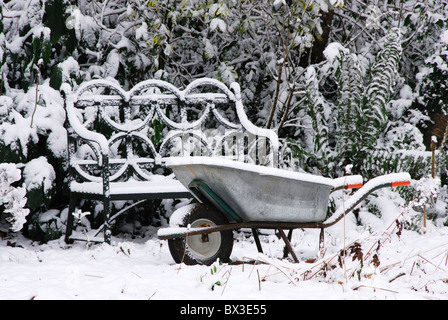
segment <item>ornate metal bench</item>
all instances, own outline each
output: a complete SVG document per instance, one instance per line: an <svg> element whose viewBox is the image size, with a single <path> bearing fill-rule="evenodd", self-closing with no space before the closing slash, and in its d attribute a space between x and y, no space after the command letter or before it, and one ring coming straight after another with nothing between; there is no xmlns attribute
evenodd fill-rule
<svg viewBox="0 0 448 320"><path fill-rule="evenodd" d="M277 166L278 140L277 135L272 131L256 127L247 119L241 99L239 84L233 83L229 88L218 80L203 78L192 82L184 90L180 90L169 83L159 80L149 80L141 82L129 91L125 91L113 82L102 80L95 80L84 83L75 94L64 96L67 119L69 170L70 176L70 201L65 241L69 242L73 240L74 213L79 199L98 200L103 202L104 232L104 241L110 243L111 201L192 198L190 192L176 180L165 165L166 157L205 156L222 157L262 165Z"/></svg>

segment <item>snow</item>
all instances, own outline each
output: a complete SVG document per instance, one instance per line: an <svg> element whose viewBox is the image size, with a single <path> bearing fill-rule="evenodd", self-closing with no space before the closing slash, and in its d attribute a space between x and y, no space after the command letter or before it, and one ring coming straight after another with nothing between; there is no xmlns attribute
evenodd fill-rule
<svg viewBox="0 0 448 320"><path fill-rule="evenodd" d="M344 0L330 0L330 2L333 6L342 8L344 5Z"/></svg>
<svg viewBox="0 0 448 320"><path fill-rule="evenodd" d="M202 43L203 41L204 49L204 56L208 59L213 58L215 55L215 49L211 42L206 38L203 38Z"/></svg>
<svg viewBox="0 0 448 320"><path fill-rule="evenodd" d="M4 212L12 215L5 219L11 223L10 229L13 231L18 231L22 229L23 225L26 221L26 217L29 213L30 210L24 207L27 201L26 196L26 186L18 187L14 187L13 184L18 182L21 178L21 172L14 163L0 163L0 206L4 206Z"/></svg>
<svg viewBox="0 0 448 320"><path fill-rule="evenodd" d="M144 22L142 22L142 25L138 28L136 28L135 32L136 34L136 38L137 40L142 39L146 41L149 39L148 28L147 24Z"/></svg>
<svg viewBox="0 0 448 320"><path fill-rule="evenodd" d="M286 5L286 4L285 0L275 0L273 4L273 5L277 10L280 6L285 5Z"/></svg>
<svg viewBox="0 0 448 320"><path fill-rule="evenodd" d="M43 40L47 41L51 40L50 39L51 30L49 28L42 26L38 26L33 29L33 38L39 38L43 37Z"/></svg>
<svg viewBox="0 0 448 320"><path fill-rule="evenodd" d="M447 30L443 32L440 37L442 43L446 45L448 45L448 30Z"/></svg>
<svg viewBox="0 0 448 320"><path fill-rule="evenodd" d="M200 157L173 157L165 159L167 167L177 166L200 165L209 165L227 167L258 173L261 175L269 175L283 178L316 183L331 186L335 188L344 185L353 185L363 183L362 178L360 175L343 177L337 179L333 179L301 172L297 172L289 170L263 166L240 162L218 157L207 157L204 156Z"/></svg>
<svg viewBox="0 0 448 320"><path fill-rule="evenodd" d="M209 267L176 265L171 259L166 241L158 241L156 227L146 227L145 238L127 239L124 235L114 238L113 245L97 245L78 242L69 247L60 239L42 245L15 234L6 236L0 231L0 299L341 299L447 299L448 244L446 187L438 179L424 178L415 182L413 190L418 196L409 204L399 194L383 188L360 206L356 215L350 214L331 228L326 229L324 250L320 254L318 246L318 230L298 230L293 234L292 244L301 262L297 265L282 257L284 247L273 231L263 231L262 240L266 255L259 255L247 230L237 233L232 259L238 261L256 260L263 264L216 265L213 273ZM283 0L269 1L278 13L258 2L232 1L196 7L193 1L179 1L168 14L170 29L157 18L163 3L153 4L157 10L130 5L120 9L114 1L104 1L100 7L81 0L77 6L66 6L66 27L72 30L81 45L74 49L68 44L54 47L47 58L36 46L38 39L49 41L60 33L47 27L46 1L32 0L2 2L2 30L0 37L1 78L0 83L0 135L6 162L15 161L24 163L0 163L0 203L11 230L20 230L30 209L26 209L26 191L40 188L47 193L55 186L56 175L67 171L54 165L66 159L67 141L63 103L58 91L50 87L48 76L56 65L62 73L62 87L67 94L89 79L111 77L110 81L127 100L136 91L124 91L117 84L129 85L152 74L161 79L183 79L191 84L183 91L156 79L157 84L183 99L196 99L193 89L206 84L215 85L225 93L210 97L226 96L235 101L240 122L253 133L271 138L273 151L279 150L276 133L253 126L245 114L239 85L234 82L229 89L214 79L187 80L200 76L217 77L228 83L242 78L244 97L250 98L247 105L261 123L269 116L276 82L264 83L265 66L277 71L278 63L286 63L274 46L279 34L269 31L289 11L290 2ZM299 51L312 46L313 32L321 34L318 10L327 11L339 6L338 17L352 31L349 36L333 29L325 53L328 63L315 65L314 78L332 76L330 65L335 66L341 55L352 55L366 81L374 55L384 44L383 35L391 25L406 21L411 22L400 25L403 35L411 36L406 43L410 50L403 51L403 63L397 82L399 93L387 90L395 98L385 108L390 121L378 144L386 152L415 159L424 158L425 148L419 128L430 119L414 109L415 101L427 105L420 91L424 79L448 68L445 61L448 32L436 27L446 23L446 9L428 8L425 22L412 1L405 2L399 13L407 15L393 21L398 15L387 15L387 5L372 5L340 0L319 0L300 15L303 19L284 26L288 28L303 24L303 32L291 38ZM292 179L303 179L337 186L363 183L361 176L343 177L335 180L270 168L262 169L234 162L227 164ZM78 120L79 114L69 102L68 117L83 138L93 141L99 155L109 153L109 143L102 135L88 131ZM48 225L57 217L57 224L64 225L68 210L63 208L33 213L33 217ZM127 193L164 191L168 183L152 180L148 189L147 183L128 183ZM161 68L150 44L155 32L166 58L166 69ZM321 99L328 128L337 128L337 119L331 120L337 105ZM366 184L364 190L392 180L408 180L406 175L380 177ZM363 193L344 198L350 191L339 191L343 198L336 201L350 207ZM72 185L93 192L102 192L100 183ZM185 206L169 222L176 227L190 207ZM349 247L344 268L337 263L339 251ZM435 29L422 40L411 37L428 27ZM363 263L354 258L355 242L363 250ZM280 101L285 100L289 81L283 81L280 90ZM422 213L426 208L432 217L423 229ZM276 14L280 18L266 25L264 15ZM304 151L310 152L316 141L308 137ZM111 185L111 192L123 193L122 183ZM186 24L181 20L192 18L203 23ZM192 37L198 41L193 49L186 45ZM325 147L331 153L337 158L340 151ZM26 89L19 83L23 80L31 80ZM309 111L303 109L297 115L298 119ZM178 126L186 130L197 123ZM291 55L289 66L298 65ZM435 201L444 187L445 196ZM307 130L297 129L295 138ZM122 130L132 130L127 122ZM175 181L181 192L186 189ZM340 43L341 39L347 40L344 48ZM255 89L263 81L263 90ZM83 220L88 212L79 212ZM69 35L63 31L62 42ZM260 50L253 50L255 40ZM278 108L278 119L284 109ZM418 66L420 74L412 74ZM300 125L311 125L304 120ZM219 112L212 110L219 119Z"/></svg>
<svg viewBox="0 0 448 320"><path fill-rule="evenodd" d="M127 238L125 234L113 237L111 245L77 241L72 245L66 245L62 237L45 244L34 242L17 233L0 239L0 299L41 300L54 299L69 300L86 299L139 300L276 300L318 299L331 300L347 299L354 300L379 299L395 300L414 299L448 299L448 228L428 220L426 228L418 230L409 230L403 227L420 216L411 205L397 199L397 194L383 188L372 200L380 209L382 216L378 217L361 206L357 219L352 213L333 226L325 229L324 249L319 249L319 229L299 229L294 231L291 244L300 262L294 264L290 258L283 258L283 243L272 230L261 230L261 240L264 254L258 253L252 236L246 229L234 232L234 247L230 258L235 264L221 264L217 262L210 266L189 266L175 263L170 254L167 241L157 239L158 228L151 226L145 228L141 237ZM322 179L333 184L335 180L271 168L265 168L221 159L193 158L170 161L210 162L244 167L247 171L256 168L265 174L281 174L294 178ZM409 180L409 175L401 173L380 177L364 185L369 188L393 181ZM169 225L176 226L192 205L188 205L178 210ZM54 209L42 214L42 221L48 221L57 214ZM354 176L354 182L359 181L359 177ZM349 199L344 205L350 206ZM341 185L342 179L336 179Z"/></svg>
<svg viewBox="0 0 448 320"><path fill-rule="evenodd" d="M153 175L150 181L138 181L130 179L129 181L123 182L114 182L110 183L110 192L112 195L117 194L136 194L145 193L152 194L157 193L180 192L185 192L187 191L183 185L179 181L163 176ZM101 182L87 182L81 183L74 181L70 183L70 188L72 192L82 192L94 194L103 194L103 186Z"/></svg>
<svg viewBox="0 0 448 320"><path fill-rule="evenodd" d="M190 213L193 208L197 206L197 204L189 204L181 207L174 212L170 218L170 227L176 227L182 225L184 222L184 218ZM162 230L161 228L159 231Z"/></svg>
<svg viewBox="0 0 448 320"><path fill-rule="evenodd" d="M62 73L62 79L64 83L67 83L70 79L70 75L79 73L80 68L78 63L73 57L69 57L64 61L58 64L58 67L61 69Z"/></svg>
<svg viewBox="0 0 448 320"><path fill-rule="evenodd" d="M28 190L37 189L42 187L44 192L47 193L52 187L53 182L56 178L56 174L52 166L47 162L47 158L41 156L41 157L34 159L27 163L23 172L24 179Z"/></svg>
<svg viewBox="0 0 448 320"><path fill-rule="evenodd" d="M211 266L189 266L175 263L170 254L167 241L157 239L158 228L148 225L138 237L128 238L125 233L113 237L111 245L77 241L72 245L66 245L62 238L42 244L26 239L19 233L12 233L0 239L0 299L39 300L55 299L66 300L106 299L119 300L255 300L259 301L308 299L333 300L346 299L353 300L382 299L393 300L416 299L448 299L448 228L442 224L428 220L425 229L414 223L413 231L405 227L422 215L415 211L416 203L408 204L389 189L382 189L370 200L381 210L381 217L374 215L361 205L357 218L351 213L333 226L325 229L324 248L319 248L319 229L298 229L294 231L291 243L300 263L293 263L291 258L283 258L283 243L273 230L260 230L264 254L258 253L251 233L245 229L234 232L234 246L231 256L232 264L215 263ZM292 178L310 179L339 185L347 183L346 178L332 179L272 168L265 168L223 159L192 157L188 159L171 159L171 163L206 162L242 167L246 170L257 170L264 174L278 174ZM379 177L366 183L367 189L386 183L408 180L409 174L399 173ZM169 222L172 227L178 225L192 205L177 208ZM421 182L422 194L434 194L433 186L438 185L437 181ZM52 209L41 215L41 222L50 221L59 213ZM15 180L19 177L14 166L4 166ZM350 176L353 184L362 181L359 176ZM34 163L46 167L44 159L38 158ZM344 203L348 208L352 197Z"/></svg>
<svg viewBox="0 0 448 320"><path fill-rule="evenodd" d="M101 150L101 154L108 154L109 147L107 139L102 134L87 130L81 123L77 117L76 110L73 105L73 102L69 100L67 104L66 111L68 120L76 133L81 137L86 140L96 142Z"/></svg>
<svg viewBox="0 0 448 320"><path fill-rule="evenodd" d="M334 42L335 43L330 43L326 48L323 53L327 60L331 62L331 63L339 56L340 52L342 52L346 54L349 53L349 50L343 47L340 43Z"/></svg>
<svg viewBox="0 0 448 320"><path fill-rule="evenodd" d="M426 234L403 230L400 236L390 230L377 228L376 232L368 233L358 227L347 217L346 246L359 242L365 258L363 266L351 256L346 256L346 270L338 266L338 253L344 243L342 224L326 229L325 254L322 259L317 256L318 230L298 230L293 234L292 245L300 260L298 264L282 258L283 244L273 233L265 232L260 236L266 255L258 254L252 238L247 238L246 233L235 233L235 241L231 259L240 263L235 265L215 263L216 271L212 274L211 267L178 265L171 258L166 241L156 239L154 229L148 230L144 239L133 239L113 238L113 245L99 244L95 245L78 242L71 246L65 245L62 239L39 245L19 236L9 239L0 240L0 299L33 299L40 300L49 299L74 300L79 299L148 300L275 300L320 299L327 300L350 299L356 300L375 299L444 299L448 298L448 267L446 262L448 249L448 229L431 227ZM371 260L375 253L381 264L376 267ZM251 264L250 260L256 260L261 264ZM377 251L379 241L381 245Z"/></svg>
<svg viewBox="0 0 448 320"><path fill-rule="evenodd" d="M226 32L227 28L226 24L223 20L218 18L215 18L211 20L210 25L210 30L213 31L217 29L218 29L222 32Z"/></svg>

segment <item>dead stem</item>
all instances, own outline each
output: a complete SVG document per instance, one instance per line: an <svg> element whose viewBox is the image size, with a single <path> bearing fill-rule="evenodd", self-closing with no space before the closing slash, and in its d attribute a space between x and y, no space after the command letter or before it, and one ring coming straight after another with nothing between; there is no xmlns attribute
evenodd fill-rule
<svg viewBox="0 0 448 320"><path fill-rule="evenodd" d="M419 254L418 257L419 257L435 267L437 269L439 269L444 272L447 272L447 270L445 270L437 266L429 260L428 259L424 257Z"/></svg>
<svg viewBox="0 0 448 320"><path fill-rule="evenodd" d="M361 285L356 287L355 287L351 290L355 290L355 291L359 289L364 287L365 288L370 288L374 290L381 290L390 292L398 294L398 292L393 290L377 287L365 285Z"/></svg>
<svg viewBox="0 0 448 320"><path fill-rule="evenodd" d="M389 283L391 283L397 279L405 275L404 271L403 273L401 273L396 276L390 280L389 279Z"/></svg>
<svg viewBox="0 0 448 320"><path fill-rule="evenodd" d="M271 267L271 266L275 268L285 276L296 286L295 280L289 275L284 271L283 272L282 268L289 269L289 268L282 266L278 266L275 264L269 261L266 261L270 259L262 259L262 261L263 261ZM258 273L258 268L257 271Z"/></svg>
<svg viewBox="0 0 448 320"><path fill-rule="evenodd" d="M444 272L448 272L445 270L434 264L427 259L422 256L422 254L425 254L442 247L448 246L448 242L440 245L424 251L422 252L417 253L402 260L398 261L397 261L386 266L380 268L380 272L382 273L387 270L394 266L401 264L403 264L408 260L418 257L433 265L438 269ZM414 268L415 262L414 260L413 266L410 273L412 276L412 272ZM438 256L437 254L436 257Z"/></svg>

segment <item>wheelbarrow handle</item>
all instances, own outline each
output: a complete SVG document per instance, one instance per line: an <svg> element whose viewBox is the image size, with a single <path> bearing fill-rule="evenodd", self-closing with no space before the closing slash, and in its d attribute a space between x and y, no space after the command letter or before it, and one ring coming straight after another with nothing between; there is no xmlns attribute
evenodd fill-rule
<svg viewBox="0 0 448 320"><path fill-rule="evenodd" d="M345 201L344 205L338 208L332 216L327 219L322 223L322 227L328 227L333 225L354 209L358 205L370 194L375 191L382 188L391 187L405 186L410 185L411 181L411 176L407 173L394 173L390 174L384 175L371 179Z"/></svg>
<svg viewBox="0 0 448 320"><path fill-rule="evenodd" d="M333 180L333 184L334 186L331 192L332 192L343 189L350 189L361 188L363 185L363 177L360 175L355 175L351 176L346 176L334 179Z"/></svg>

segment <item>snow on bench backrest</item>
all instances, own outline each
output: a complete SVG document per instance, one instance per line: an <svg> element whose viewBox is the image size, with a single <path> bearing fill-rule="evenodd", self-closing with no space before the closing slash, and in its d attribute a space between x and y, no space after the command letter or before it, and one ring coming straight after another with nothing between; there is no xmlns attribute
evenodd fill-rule
<svg viewBox="0 0 448 320"><path fill-rule="evenodd" d="M250 163L275 167L277 165L278 141L277 135L273 131L256 127L248 120L241 101L240 88L236 82L229 87L214 79L204 78L194 81L182 91L167 82L159 80L149 80L141 82L129 91L125 91L115 83L104 80L92 80L81 85L73 101L66 104L69 126L69 149L71 169L83 180L100 182L101 176L100 168L108 167L110 172L110 181L126 180L132 176L142 180L150 179L151 172L163 170L166 157L202 156L224 157Z"/></svg>

